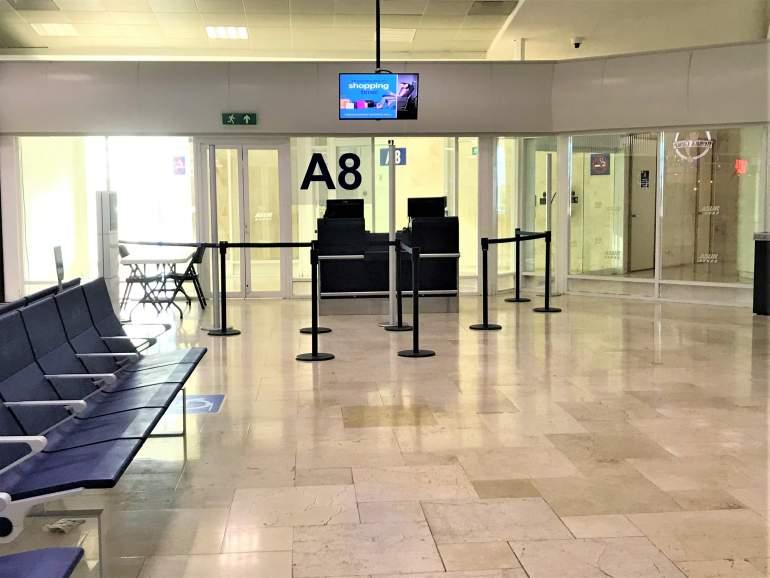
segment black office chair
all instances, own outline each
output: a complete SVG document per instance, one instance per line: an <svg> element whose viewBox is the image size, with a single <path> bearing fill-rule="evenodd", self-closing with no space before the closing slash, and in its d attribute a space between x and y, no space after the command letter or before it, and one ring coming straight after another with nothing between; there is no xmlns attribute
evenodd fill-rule
<svg viewBox="0 0 770 578"><path fill-rule="evenodd" d="M183 273L171 273L166 277L174 281L175 285L174 297L180 291L187 299L189 305L190 299L185 292L183 287L186 282L191 282L193 286L202 309L207 308L207 302L200 280L196 267L201 265L205 254L205 246L199 246L195 251L186 269Z"/></svg>
<svg viewBox="0 0 770 578"><path fill-rule="evenodd" d="M148 294L152 294L152 288L153 284L161 283L162 277L159 273L147 276L139 265L133 264L126 264L129 268L129 274L125 280L125 287L123 295L120 302L120 309L125 308L129 301L132 290L134 285L139 285L143 292L143 298L148 296ZM119 243L118 248L121 259L127 258L130 253L125 245ZM160 311L159 307L154 303L155 310Z"/></svg>

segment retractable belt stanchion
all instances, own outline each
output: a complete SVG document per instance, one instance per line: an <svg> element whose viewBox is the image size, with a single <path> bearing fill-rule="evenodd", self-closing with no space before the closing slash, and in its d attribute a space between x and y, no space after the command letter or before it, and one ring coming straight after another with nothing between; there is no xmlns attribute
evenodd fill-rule
<svg viewBox="0 0 770 578"><path fill-rule="evenodd" d="M501 325L489 323L488 304L488 262L489 238L481 238L482 258L482 323L471 325L469 329L476 330L498 330L503 329Z"/></svg>
<svg viewBox="0 0 770 578"><path fill-rule="evenodd" d="M315 325L311 325L310 327L304 327L299 330L300 333L305 334L315 334L328 333L332 332L332 329L327 327L321 326L317 326L317 319ZM317 268L320 267L320 260L318 259L317 248L316 249L316 265L314 266L313 273L311 273L311 280L313 275L314 275ZM316 289L315 291L312 292L315 305L317 309L318 302L316 301L320 298L318 294L319 293ZM311 253L313 250L311 246ZM317 281L316 283L316 288L317 290ZM312 256L311 258L311 264L312 262Z"/></svg>
<svg viewBox="0 0 770 578"><path fill-rule="evenodd" d="M413 247L407 250L411 253L412 265L412 292L413 314L413 344L412 349L403 350L398 352L398 355L402 357L417 358L429 357L436 355L434 350L420 349L419 338L419 301L420 257L420 249L417 247Z"/></svg>
<svg viewBox="0 0 770 578"><path fill-rule="evenodd" d="M401 261L400 242L395 242L396 264L396 295L397 317L397 321L396 325L387 325L383 327L387 331L400 332L413 330L413 327L403 323L403 310L401 282Z"/></svg>
<svg viewBox="0 0 770 578"><path fill-rule="evenodd" d="M240 331L232 327L228 327L227 322L226 278L226 257L228 241L222 241L218 244L219 250L220 280L220 311L221 327L217 329L212 329L208 331L208 335L213 336L231 336L240 335Z"/></svg>
<svg viewBox="0 0 770 578"><path fill-rule="evenodd" d="M553 307L550 306L551 266L551 232L546 230L545 235L546 256L545 254L545 281L544 302L544 306L535 308L533 310L540 313L555 313L563 311L559 308Z"/></svg>
<svg viewBox="0 0 770 578"><path fill-rule="evenodd" d="M504 299L507 302L530 302L532 299L525 297L521 297L520 291L521 285L521 264L520 247L521 241L520 232L520 228L515 228L515 234L516 238L515 245L515 296Z"/></svg>
<svg viewBox="0 0 770 578"><path fill-rule="evenodd" d="M312 340L312 352L297 355L296 359L299 361L321 361L334 359L334 354L318 352L318 336L319 332L318 321L318 270L319 262L316 241L312 241L310 250L311 272L311 283L312 303L311 308L312 324L310 333Z"/></svg>

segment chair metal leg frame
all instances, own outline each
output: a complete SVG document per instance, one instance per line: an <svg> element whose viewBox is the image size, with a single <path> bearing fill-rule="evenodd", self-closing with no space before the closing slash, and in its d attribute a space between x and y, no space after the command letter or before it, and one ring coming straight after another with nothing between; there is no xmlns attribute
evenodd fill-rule
<svg viewBox="0 0 770 578"><path fill-rule="evenodd" d="M181 391L182 396L183 416L182 431L178 433L156 434L150 434L149 438L173 438L182 437L183 442L184 460L185 464L187 461L187 422L186 399L186 391L183 387Z"/></svg>
<svg viewBox="0 0 770 578"><path fill-rule="evenodd" d="M29 518L85 518L96 519L97 523L99 578L104 578L104 571L105 561L104 554L105 550L104 545L104 535L101 518L103 511L102 509L74 510L46 510L44 506L42 511L29 514Z"/></svg>

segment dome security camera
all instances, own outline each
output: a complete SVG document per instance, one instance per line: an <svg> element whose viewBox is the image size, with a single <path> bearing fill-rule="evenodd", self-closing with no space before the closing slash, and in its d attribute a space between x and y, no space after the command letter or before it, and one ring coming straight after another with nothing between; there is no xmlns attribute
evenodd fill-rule
<svg viewBox="0 0 770 578"><path fill-rule="evenodd" d="M584 37L573 37L572 40L572 44L575 49L579 49L582 45L584 41Z"/></svg>

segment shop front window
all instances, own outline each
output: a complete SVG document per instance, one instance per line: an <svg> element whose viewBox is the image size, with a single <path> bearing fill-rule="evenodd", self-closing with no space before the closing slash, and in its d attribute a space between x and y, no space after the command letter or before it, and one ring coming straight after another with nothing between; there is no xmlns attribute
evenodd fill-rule
<svg viewBox="0 0 770 578"><path fill-rule="evenodd" d="M654 133L578 136L573 138L570 201L570 274L609 276L615 275L650 279L654 277L655 255L655 209L656 205L658 136Z"/></svg>
<svg viewBox="0 0 770 578"><path fill-rule="evenodd" d="M665 132L665 164L662 233L663 242L661 278L666 281L750 284L753 279L753 235L764 226L765 168L767 160L763 157L766 135L765 127L746 128L692 129Z"/></svg>

